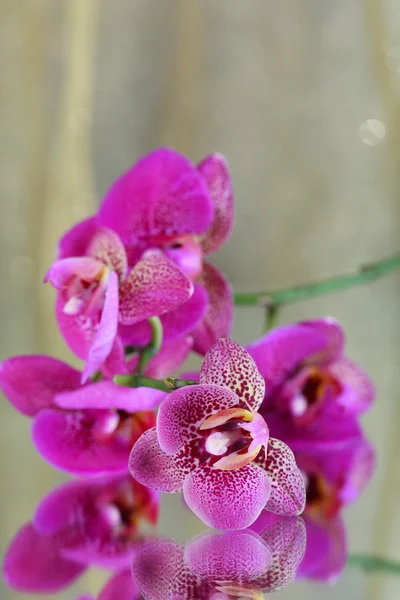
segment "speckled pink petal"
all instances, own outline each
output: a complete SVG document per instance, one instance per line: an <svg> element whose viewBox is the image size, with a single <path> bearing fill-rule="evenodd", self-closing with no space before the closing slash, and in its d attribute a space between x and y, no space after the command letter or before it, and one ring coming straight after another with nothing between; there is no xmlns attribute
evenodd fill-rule
<svg viewBox="0 0 400 600"><path fill-rule="evenodd" d="M190 509L207 525L219 529L244 529L253 523L267 503L271 490L271 483L266 471L255 465L249 464L240 469L232 471L222 471L206 465L201 465L190 474L184 481L183 492L185 500Z"/></svg>
<svg viewBox="0 0 400 600"><path fill-rule="evenodd" d="M294 324L280 327L273 330L264 337L249 345L246 348L255 361L260 372L265 380L268 395L299 367L308 364L327 364L339 358L343 350L344 342L344 333L338 322L332 318L328 317L322 319Z"/></svg>
<svg viewBox="0 0 400 600"><path fill-rule="evenodd" d="M120 239L116 233L110 229L103 227L98 229L92 239L88 248L89 255L114 270L115 270L119 278L124 279L127 273L128 267L126 253L123 245Z"/></svg>
<svg viewBox="0 0 400 600"><path fill-rule="evenodd" d="M104 304L99 325L93 340L90 346L88 357L82 375L82 384L100 368L109 355L113 347L117 333L118 323L119 300L118 285L118 278L116 273L112 271L109 277L108 286L106 291Z"/></svg>
<svg viewBox="0 0 400 600"><path fill-rule="evenodd" d="M205 158L197 167L205 179L215 206L215 213L213 222L207 231L201 236L201 243L203 251L206 255L217 251L220 247L229 237L232 231L234 222L234 214L233 191L229 168L226 159L222 154L214 153Z"/></svg>
<svg viewBox="0 0 400 600"><path fill-rule="evenodd" d="M276 519L270 521L266 528L262 529L259 534L269 547L273 558L271 566L264 575L255 581L263 590L266 593L276 592L283 589L293 582L303 559L306 547L306 528L303 519L299 517L285 517L273 515L264 511L257 522L253 524L252 528L258 531L257 526L259 520L263 521L265 516L270 515Z"/></svg>
<svg viewBox="0 0 400 600"><path fill-rule="evenodd" d="M16 535L7 549L3 565L3 575L8 586L15 590L31 593L45 593L58 592L71 584L86 570L86 566L78 564L61 556L59 544L56 538L41 536L30 523L23 526Z"/></svg>
<svg viewBox="0 0 400 600"><path fill-rule="evenodd" d="M84 281L91 282L97 279L105 267L102 263L91 257L73 257L55 261L45 275L44 281L50 283L55 289L63 289L71 279L71 278L75 276Z"/></svg>
<svg viewBox="0 0 400 600"><path fill-rule="evenodd" d="M181 388L172 392L161 404L157 418L157 432L160 445L163 451L170 455L175 454L186 442L195 439L199 436L198 429L205 419L222 409L234 407L238 402L238 398L231 390L214 385L194 385Z"/></svg>
<svg viewBox="0 0 400 600"><path fill-rule="evenodd" d="M119 234L125 246L130 246L143 239L163 235L171 236L190 233L197 234L203 233L211 224L214 214L213 202L204 179L193 165L183 156L174 150L167 148L159 148L138 161L134 166L116 181L106 195L98 213L98 224L111 228Z"/></svg>
<svg viewBox="0 0 400 600"><path fill-rule="evenodd" d="M375 391L373 383L361 367L349 359L345 358L341 358L329 366L329 372L335 376L342 386L342 392L337 398L337 402L346 414L359 414L364 412L370 408L375 398Z"/></svg>
<svg viewBox="0 0 400 600"><path fill-rule="evenodd" d="M174 263L165 257L162 252L154 250L146 252L142 259L133 269L127 278L120 286L120 322L125 325L132 325L152 316L159 316L177 307L187 301L193 293L193 285Z"/></svg>
<svg viewBox="0 0 400 600"><path fill-rule="evenodd" d="M266 572L272 561L272 555L266 543L254 532L247 530L233 531L217 532L207 531L192 539L185 546L185 560L192 571L202 579L210 582L223 581L232 581L245 582L261 576Z"/></svg>
<svg viewBox="0 0 400 600"><path fill-rule="evenodd" d="M305 516L305 521L307 537L307 545L304 558L297 573L297 578L301 580L305 578L332 584L336 582L345 568L347 560L347 537L345 524L340 516L334 518L315 521Z"/></svg>
<svg viewBox="0 0 400 600"><path fill-rule="evenodd" d="M92 409L116 409L125 411L131 413L138 411L143 411L152 410L158 406L165 396L165 392L148 387L131 388L117 385L110 381L102 381L81 387L75 391L60 393L55 398L55 404L61 408L73 410Z"/></svg>
<svg viewBox="0 0 400 600"><path fill-rule="evenodd" d="M160 316L163 327L163 339L165 343L174 341L192 332L193 330L205 315L209 305L208 295L205 289L198 284L194 284L194 291L192 296L184 303L178 307ZM151 336L151 329L147 319L132 326L119 325L119 334L126 345L135 345L143 347L149 343Z"/></svg>
<svg viewBox="0 0 400 600"><path fill-rule="evenodd" d="M131 453L129 461L129 468L132 475L135 479L144 485L157 490L170 493L182 491L183 481L187 476L198 464L198 459L197 455L191 456L191 451L195 453L196 447L192 441L192 446L183 447L175 456L170 456L164 453L161 449L158 441L156 429L154 428L145 432L139 439L134 446Z"/></svg>
<svg viewBox="0 0 400 600"><path fill-rule="evenodd" d="M59 259L73 257L83 256L87 254L87 250L90 242L97 229L96 217L93 216L79 222L66 232L61 238L58 245L58 251L57 258Z"/></svg>
<svg viewBox="0 0 400 600"><path fill-rule="evenodd" d="M63 362L49 356L41 355L22 355L9 358L0 363L0 387L7 398L16 409L25 415L33 416L42 409L53 406L54 397L59 393L73 390L80 387L80 372Z"/></svg>
<svg viewBox="0 0 400 600"><path fill-rule="evenodd" d="M68 412L59 410L45 409L38 414L33 424L32 435L35 446L41 456L55 467L73 474L82 475L98 475L108 473L120 473L126 471L131 442L112 435L105 436L102 443L97 432L100 426L105 427L106 419L112 424L113 414L109 411L78 411Z"/></svg>
<svg viewBox="0 0 400 600"><path fill-rule="evenodd" d="M198 280L206 288L209 298L209 308L201 322L198 324L193 333L194 339L194 351L204 355L219 338L229 336L231 332L233 319L233 310L234 306L232 289L230 283L216 267L204 261L203 266L203 270Z"/></svg>
<svg viewBox="0 0 400 600"><path fill-rule="evenodd" d="M134 583L130 569L126 569L115 574L107 583L98 596L98 600L140 600L141 598L139 591Z"/></svg>
<svg viewBox="0 0 400 600"><path fill-rule="evenodd" d="M306 495L304 483L302 475L297 466L293 452L288 446L278 439L270 437L268 442L267 457L265 461L265 452L264 448L255 462L263 467L268 474L271 480L271 493L265 508L270 511L281 515L290 516L295 516L302 513L305 505Z"/></svg>
<svg viewBox="0 0 400 600"><path fill-rule="evenodd" d="M204 358L200 372L200 383L205 384L213 384L231 389L235 394L253 410L258 410L264 398L265 384L253 360L246 350L232 340L223 338L218 341L209 351Z"/></svg>

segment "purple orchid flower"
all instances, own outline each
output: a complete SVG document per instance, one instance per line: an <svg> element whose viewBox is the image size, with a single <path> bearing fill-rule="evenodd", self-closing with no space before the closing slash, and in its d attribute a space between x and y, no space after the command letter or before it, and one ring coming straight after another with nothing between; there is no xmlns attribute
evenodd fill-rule
<svg viewBox="0 0 400 600"><path fill-rule="evenodd" d="M184 544L170 539L157 539L142 545L135 555L132 566L132 575L137 586L147 600L232 600L239 597L247 597L256 600L264 598L264 594L284 588L293 581L305 551L305 530L301 518L280 518L271 525L263 528L261 535L248 530L224 532L206 532Z"/></svg>
<svg viewBox="0 0 400 600"><path fill-rule="evenodd" d="M128 328L152 316L159 316L186 302L193 293L193 285L175 264L158 250L148 250L131 270L128 269L126 252L117 234L104 226L96 231L86 251L86 255L62 258L54 262L45 277L59 292L56 309L56 316L61 332L72 351L86 363L82 376L82 382L86 381L93 373L101 367L112 351L117 338L119 324Z"/></svg>
<svg viewBox="0 0 400 600"><path fill-rule="evenodd" d="M208 526L224 529L241 529L251 524L263 509L286 515L297 515L303 511L305 500L305 490L302 476L296 465L292 451L281 440L270 438L267 424L257 411L264 397L264 381L248 353L236 343L228 339L220 339L205 356L200 373L200 384L184 387L173 392L165 398L159 409L156 427L145 432L133 447L130 459L130 469L133 476L143 484L164 492L183 492L186 503Z"/></svg>
<svg viewBox="0 0 400 600"><path fill-rule="evenodd" d="M145 156L115 182L106 195L97 214L79 223L65 234L59 243L59 259L88 255L92 240L99 228L106 228L114 231L119 237L126 250L128 264L131 269L151 250L157 249L177 265L183 274L194 283L194 293L190 300L176 308L171 307L166 311L153 313L162 316L165 340L169 341L191 332L194 337L194 349L203 355L220 337L230 335L233 315L233 302L230 284L218 269L203 259L217 250L229 238L233 225L233 193L229 171L225 158L219 154L211 154L196 167L183 156L170 148L160 148ZM145 322L133 324L132 318L127 322L125 318L120 323L118 331L126 345L146 345L150 338L150 326Z"/></svg>
<svg viewBox="0 0 400 600"><path fill-rule="evenodd" d="M372 382L359 366L344 356L344 332L338 323L331 317L280 327L247 347L265 381L266 393L261 412L268 422L273 433L282 439L299 439L310 440L315 444L329 440L353 437L357 439L359 432L357 417L371 406L375 395Z"/></svg>
<svg viewBox="0 0 400 600"><path fill-rule="evenodd" d="M81 375L79 371L56 359L44 355L32 356L11 357L0 364L0 387L13 406L22 413L33 418L32 434L35 445L42 457L55 467L80 476L85 475L127 472L129 455L133 444L145 430L153 426L155 422L154 409L165 396L164 392L147 387L131 388L118 386L108 379L80 386ZM158 378L167 376L185 359L192 345L191 339L181 339L164 346L158 355L149 361L146 371L147 375ZM117 360L108 366L108 376L112 377L116 368L118 372L133 372L139 358L135 357L127 363Z"/></svg>

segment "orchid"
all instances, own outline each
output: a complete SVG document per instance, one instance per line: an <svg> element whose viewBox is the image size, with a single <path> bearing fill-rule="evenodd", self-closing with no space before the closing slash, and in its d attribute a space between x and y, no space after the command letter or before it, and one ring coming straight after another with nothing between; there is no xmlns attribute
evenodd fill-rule
<svg viewBox="0 0 400 600"><path fill-rule="evenodd" d="M219 337L229 335L233 316L233 304L231 288L227 280L217 268L202 259L218 249L230 235L233 225L233 194L229 171L225 158L219 154L211 154L196 167L183 156L170 148L159 148L141 159L114 183L106 195L97 214L77 224L62 237L59 246L59 259L89 255L93 239L102 228L113 231L125 249L129 269L140 263L149 251L157 250L178 266L181 273L194 283L194 294L186 303L179 302L168 308L165 303L167 294L162 293L161 304L154 307L154 315L162 315L165 340L171 340L191 332L194 337L194 347L196 351L204 354ZM123 312L118 331L126 345L146 345L150 338L150 327L143 319L135 318L131 309ZM76 343L67 332L68 326L63 324L64 319L58 310L60 324L73 350L82 353L80 340ZM74 299L66 308L76 308L77 303ZM164 284L161 291L166 289Z"/></svg>
<svg viewBox="0 0 400 600"><path fill-rule="evenodd" d="M147 542L140 547L134 557L132 567L132 575L139 590L147 600L193 600L232 600L239 597L252 598L256 600L264 598L264 594L284 588L293 581L305 550L305 535L304 526L300 518L287 518L281 517L275 522L264 528L260 535L249 530L222 532L208 531L190 540L185 544L169 539L158 539Z"/></svg>
<svg viewBox="0 0 400 600"><path fill-rule="evenodd" d="M293 454L286 444L275 438L270 438L267 424L257 411L263 401L265 389L264 381L250 356L241 346L229 339L221 339L206 354L200 372L200 384L179 388L165 398L160 406L156 426L143 434L133 447L129 464L132 475L144 485L166 492L183 492L186 503L207 525L223 529L239 529L249 526L264 508L280 514L299 515L304 508L305 492L302 476L296 465Z"/></svg>
<svg viewBox="0 0 400 600"><path fill-rule="evenodd" d="M138 591L136 586L133 581L130 569L123 569L123 570L116 572L108 581L97 597L97 600L141 600L141 596ZM85 596L81 596L76 600L96 600L90 595L86 595Z"/></svg>
<svg viewBox="0 0 400 600"><path fill-rule="evenodd" d="M129 388L116 385L108 379L80 386L81 372L58 360L44 355L33 356L27 355L9 358L0 364L0 387L13 406L22 413L33 418L32 434L35 445L40 454L55 467L79 475L126 472L131 448L140 435L155 424L154 408L163 400L165 392L147 387ZM167 345L148 364L146 373L151 376L166 376L184 360L193 344L190 338L178 340ZM113 376L112 366L123 372L130 372L134 370L138 360L136 355L132 360L122 363L118 361L110 366L109 377Z"/></svg>
<svg viewBox="0 0 400 600"><path fill-rule="evenodd" d="M266 393L261 409L275 435L287 440L298 439L311 440L315 443L322 441L358 436L357 417L371 406L375 395L372 382L358 365L344 356L344 333L338 322L331 318L321 319L284 326L273 330L265 336L247 347L265 381Z"/></svg>
<svg viewBox="0 0 400 600"><path fill-rule="evenodd" d="M177 266L162 253L156 250L149 250L143 254L140 261L130 270L128 266L126 252L117 234L109 229L103 227L98 229L92 238L84 256L62 258L54 262L45 277L59 292L57 301L56 312L58 324L66 342L75 354L87 361L81 378L83 383L100 368L109 356L117 342L119 324L128 328L150 317L161 315L186 302L193 293L193 286Z"/></svg>

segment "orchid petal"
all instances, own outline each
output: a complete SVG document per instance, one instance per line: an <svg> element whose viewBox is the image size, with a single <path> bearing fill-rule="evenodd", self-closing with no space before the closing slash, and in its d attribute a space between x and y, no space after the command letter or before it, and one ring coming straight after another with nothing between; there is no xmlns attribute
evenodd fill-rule
<svg viewBox="0 0 400 600"><path fill-rule="evenodd" d="M304 322L277 328L262 338L246 347L247 350L254 360L265 381L268 395L300 366L315 364L327 364L339 358L343 350L344 340L344 333L338 322L331 318L326 318L313 321Z"/></svg>
<svg viewBox="0 0 400 600"><path fill-rule="evenodd" d="M184 303L177 308L163 314L160 318L163 328L163 339L165 343L174 341L191 332L205 315L209 305L208 296L206 290L198 284L194 284L194 291L192 296ZM119 325L119 333L126 345L135 345L143 347L149 343L151 338L151 327L147 320L146 320L131 326Z"/></svg>
<svg viewBox="0 0 400 600"><path fill-rule="evenodd" d="M205 354L218 339L222 337L226 337L230 335L232 327L234 303L232 289L230 283L216 267L204 261L203 270L198 280L205 288L208 294L210 303L209 308L203 319L197 326L193 333L195 343L194 346L195 351L201 354Z"/></svg>
<svg viewBox="0 0 400 600"><path fill-rule="evenodd" d="M56 318L58 326L63 337L68 346L75 355L82 360L86 360L94 337L96 333L96 327L98 323L90 317L82 314L68 314L64 312L65 302L62 292L58 292L56 303Z"/></svg>
<svg viewBox="0 0 400 600"><path fill-rule="evenodd" d="M123 245L120 239L116 233L110 229L103 227L98 229L92 239L88 251L90 256L109 267L117 273L119 278L123 280L126 276L128 267L126 253Z"/></svg>
<svg viewBox="0 0 400 600"><path fill-rule="evenodd" d="M107 583L98 596L98 600L140 600L141 597L133 580L130 569L127 569L120 572L117 572Z"/></svg>
<svg viewBox="0 0 400 600"><path fill-rule="evenodd" d="M231 390L214 385L194 385L184 387L174 391L161 403L157 418L157 432L160 445L163 451L170 455L175 454L185 443L198 437L198 429L205 419L223 409L232 407L238 404L238 398Z"/></svg>
<svg viewBox="0 0 400 600"><path fill-rule="evenodd" d="M117 334L119 301L118 290L118 279L116 274L113 270L110 274L103 309L101 315L100 322L96 334L90 347L89 353L82 376L82 383L86 382L89 377L99 369L111 352Z"/></svg>
<svg viewBox="0 0 400 600"><path fill-rule="evenodd" d="M80 372L63 362L51 357L43 355L21 355L4 360L0 365L0 386L4 394L16 409L25 415L32 416L36 415L41 409L53 406L54 396L59 393L74 390L80 386Z"/></svg>
<svg viewBox="0 0 400 600"><path fill-rule="evenodd" d="M98 213L99 224L109 227L118 233L125 246L131 246L143 239L163 235L171 236L188 233L197 234L203 233L211 224L214 213L214 207L206 183L198 171L184 156L169 148L160 148L143 157L129 170L116 181L106 195Z"/></svg>
<svg viewBox="0 0 400 600"><path fill-rule="evenodd" d="M26 524L17 533L7 550L3 565L3 574L8 585L12 588L22 592L39 593L47 593L60 591L68 586L86 570L86 566L78 564L61 556L61 549L56 539L52 537L42 537L31 524Z"/></svg>
<svg viewBox="0 0 400 600"><path fill-rule="evenodd" d="M75 225L64 234L60 240L58 246L58 254L57 258L59 259L82 256L86 255L89 244L97 229L96 217L92 216L82 221Z"/></svg>
<svg viewBox="0 0 400 600"><path fill-rule="evenodd" d="M184 498L190 509L208 526L220 529L240 529L248 527L259 515L267 503L271 490L271 482L266 472L253 464L247 465L238 470L224 471L203 464L190 473L184 482L183 489Z"/></svg>
<svg viewBox="0 0 400 600"><path fill-rule="evenodd" d="M258 410L264 398L265 384L263 379L258 371L255 363L249 354L238 344L232 340L228 339L220 339L208 352L203 361L200 372L200 384L213 384L231 389L239 398L243 402L249 406L252 410Z"/></svg>
<svg viewBox="0 0 400 600"><path fill-rule="evenodd" d="M295 516L301 514L304 509L306 497L305 488L303 478L301 473L297 466L293 453L289 447L281 441L270 437L268 443L266 460L264 448L255 462L260 465L265 469L271 480L271 493L265 508L270 511L279 514L287 516Z"/></svg>
<svg viewBox="0 0 400 600"><path fill-rule="evenodd" d="M84 281L91 282L97 280L105 267L102 263L91 257L73 257L55 261L47 272L44 279L45 282L49 282L54 288L59 289L64 288L71 278L75 276Z"/></svg>
<svg viewBox="0 0 400 600"><path fill-rule="evenodd" d="M375 398L375 390L372 382L365 372L355 363L349 359L345 358L340 359L329 366L329 371L340 383L343 389L342 394L338 396L337 401L340 406L345 412L345 414L359 414L364 412L370 408Z"/></svg>
<svg viewBox="0 0 400 600"><path fill-rule="evenodd" d="M125 325L132 325L152 316L159 316L177 307L187 301L193 293L193 286L189 279L185 276L173 262L166 258L162 252L154 250L146 252L141 261L135 266L126 280L121 283L120 290L121 303L120 308L120 322Z"/></svg>
<svg viewBox="0 0 400 600"><path fill-rule="evenodd" d="M206 255L210 254L218 250L221 246L229 237L233 229L234 221L233 189L228 165L226 159L222 154L214 153L207 157L198 165L198 169L205 179L215 206L215 212L214 219L210 227L201 237L201 243L203 251Z"/></svg>
<svg viewBox="0 0 400 600"><path fill-rule="evenodd" d="M193 339L189 336L187 336L164 345L156 356L151 359L148 364L146 370L146 374L150 377L158 379L162 379L170 375L180 368L187 358L188 357L193 345Z"/></svg>

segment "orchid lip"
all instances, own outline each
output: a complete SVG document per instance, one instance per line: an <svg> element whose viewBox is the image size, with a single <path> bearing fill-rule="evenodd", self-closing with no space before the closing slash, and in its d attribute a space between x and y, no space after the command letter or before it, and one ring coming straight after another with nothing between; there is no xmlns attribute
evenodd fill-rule
<svg viewBox="0 0 400 600"><path fill-rule="evenodd" d="M225 409L219 411L215 414L207 418L199 428L199 430L205 430L210 429L221 426L225 424L229 421L235 419L239 419L244 421L251 422L254 420L254 416L252 412L246 409L238 407L233 408Z"/></svg>

